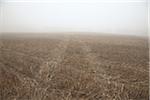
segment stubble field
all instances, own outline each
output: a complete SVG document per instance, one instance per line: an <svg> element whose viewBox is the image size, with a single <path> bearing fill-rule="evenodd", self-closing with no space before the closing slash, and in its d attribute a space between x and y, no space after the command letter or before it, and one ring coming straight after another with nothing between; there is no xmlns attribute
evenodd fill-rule
<svg viewBox="0 0 150 100"><path fill-rule="evenodd" d="M41 36L37 37L5 37L1 36L0 43L0 100L149 100L149 57L148 39L144 37L123 36L99 35L77 35L51 35L44 37Z"/></svg>

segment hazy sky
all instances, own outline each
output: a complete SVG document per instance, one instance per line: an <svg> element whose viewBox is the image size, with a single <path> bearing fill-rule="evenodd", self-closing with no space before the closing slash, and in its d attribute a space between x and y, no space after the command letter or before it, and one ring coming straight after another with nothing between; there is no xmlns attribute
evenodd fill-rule
<svg viewBox="0 0 150 100"><path fill-rule="evenodd" d="M93 32L108 33L129 34L142 35L147 34L148 20L148 16L147 1L145 0L1 0L0 6L1 10L0 22L1 24L1 32Z"/></svg>

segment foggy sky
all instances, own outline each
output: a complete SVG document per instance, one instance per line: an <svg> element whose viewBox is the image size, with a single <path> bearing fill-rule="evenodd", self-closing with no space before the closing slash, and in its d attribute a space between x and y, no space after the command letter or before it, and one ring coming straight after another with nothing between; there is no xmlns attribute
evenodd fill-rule
<svg viewBox="0 0 150 100"><path fill-rule="evenodd" d="M40 0L2 0L0 6L1 10L0 17L0 22L1 26L0 31L3 32L41 32L45 33L52 32L90 32L109 33L126 34L143 35L147 34L148 26L148 13L147 4L146 0L117 0L113 1L103 0L97 1L99 0L85 0L87 1L80 0L74 1L76 0L65 1L67 0L56 0L55 2L51 0Z"/></svg>

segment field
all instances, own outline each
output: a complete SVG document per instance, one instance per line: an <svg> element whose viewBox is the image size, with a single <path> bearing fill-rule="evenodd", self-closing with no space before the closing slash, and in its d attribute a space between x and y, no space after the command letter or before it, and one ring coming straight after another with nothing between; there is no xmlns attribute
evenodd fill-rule
<svg viewBox="0 0 150 100"><path fill-rule="evenodd" d="M54 35L42 36L25 36L19 37L5 36L1 36L0 43L0 100L149 100L149 56L148 39L145 37L123 36L107 35L75 35L69 34L58 35L52 34Z"/></svg>

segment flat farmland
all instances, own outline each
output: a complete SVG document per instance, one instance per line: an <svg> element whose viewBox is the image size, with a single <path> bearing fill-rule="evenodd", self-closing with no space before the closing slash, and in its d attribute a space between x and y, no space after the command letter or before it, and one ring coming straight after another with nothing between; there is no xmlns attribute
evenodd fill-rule
<svg viewBox="0 0 150 100"><path fill-rule="evenodd" d="M74 35L68 34L58 35L52 34L54 35L41 36L37 37L35 36L29 37L31 36L25 37L1 36L0 43L0 100L149 100L149 57L148 38L144 37L125 36L109 35Z"/></svg>

